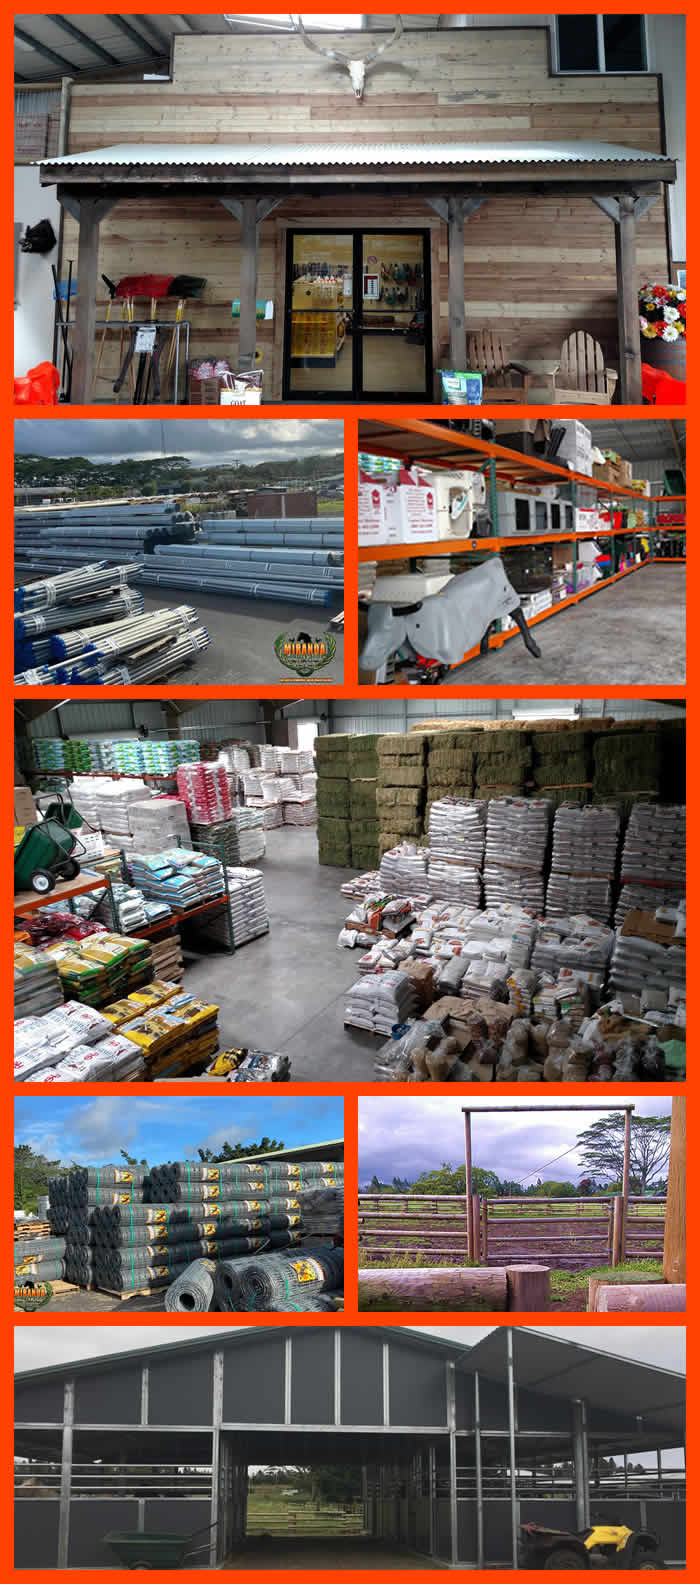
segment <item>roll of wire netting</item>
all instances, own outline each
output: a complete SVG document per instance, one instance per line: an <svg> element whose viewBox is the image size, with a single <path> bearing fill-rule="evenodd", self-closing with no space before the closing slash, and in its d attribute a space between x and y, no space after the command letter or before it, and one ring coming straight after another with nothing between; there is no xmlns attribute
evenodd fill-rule
<svg viewBox="0 0 700 1584"><path fill-rule="evenodd" d="M307 1306L308 1302L326 1290L334 1290L342 1286L344 1265L342 1248L306 1249L302 1246L290 1251L267 1254L234 1262L223 1261L217 1268L217 1295L221 1309L264 1312Z"/></svg>
<svg viewBox="0 0 700 1584"><path fill-rule="evenodd" d="M165 1297L165 1309L170 1312L208 1312L212 1307L214 1296L214 1283L215 1261L202 1258L194 1261L186 1269L167 1289Z"/></svg>

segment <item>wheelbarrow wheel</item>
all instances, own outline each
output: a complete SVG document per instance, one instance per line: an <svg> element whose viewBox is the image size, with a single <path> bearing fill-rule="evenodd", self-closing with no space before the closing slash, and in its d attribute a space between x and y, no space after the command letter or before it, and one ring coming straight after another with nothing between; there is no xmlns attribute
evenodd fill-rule
<svg viewBox="0 0 700 1584"><path fill-rule="evenodd" d="M50 871L42 870L35 870L31 877L31 888L39 894L46 894L54 888L55 884L55 878Z"/></svg>
<svg viewBox="0 0 700 1584"><path fill-rule="evenodd" d="M64 878L68 880L76 878L80 872L80 864L73 858L69 858L63 866L62 871Z"/></svg>

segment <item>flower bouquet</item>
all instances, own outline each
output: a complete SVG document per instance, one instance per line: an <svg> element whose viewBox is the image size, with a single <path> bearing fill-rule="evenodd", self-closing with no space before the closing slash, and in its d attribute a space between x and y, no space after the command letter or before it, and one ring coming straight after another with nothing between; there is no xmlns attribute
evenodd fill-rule
<svg viewBox="0 0 700 1584"><path fill-rule="evenodd" d="M650 341L660 339L668 343L673 343L686 337L686 293L684 288L659 284L648 284L641 288L639 295L639 315L641 336Z"/></svg>

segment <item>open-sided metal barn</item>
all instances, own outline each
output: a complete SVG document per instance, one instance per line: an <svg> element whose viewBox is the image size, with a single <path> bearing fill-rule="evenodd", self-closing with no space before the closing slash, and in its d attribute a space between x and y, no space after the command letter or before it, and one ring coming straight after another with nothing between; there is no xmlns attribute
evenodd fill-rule
<svg viewBox="0 0 700 1584"><path fill-rule="evenodd" d="M363 1520L361 1536L332 1541L338 1565L344 1544L353 1545L354 1565L362 1568L362 1547L421 1556L439 1566L509 1566L517 1561L518 1524L529 1521L581 1530L593 1515L657 1532L666 1563L681 1563L684 1553L684 1482L680 1469L670 1469L668 1453L684 1444L684 1379L679 1374L522 1328L498 1327L472 1346L401 1328L324 1325L245 1327L227 1334L24 1372L17 1377L16 1564L19 1568L110 1567L104 1535L115 1530L192 1532L213 1524L204 1566L237 1565L245 1545L248 1468L264 1465L341 1465L362 1470ZM286 1566L294 1566L294 1538L288 1539ZM252 1565L265 1566L263 1551Z"/></svg>

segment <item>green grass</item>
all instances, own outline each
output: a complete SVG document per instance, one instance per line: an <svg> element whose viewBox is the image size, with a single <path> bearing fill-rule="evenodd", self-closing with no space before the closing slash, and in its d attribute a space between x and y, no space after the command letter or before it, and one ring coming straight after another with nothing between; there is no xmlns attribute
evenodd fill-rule
<svg viewBox="0 0 700 1584"><path fill-rule="evenodd" d="M470 1260L464 1255L443 1255L439 1257L430 1248L410 1254L393 1253L376 1258L372 1257L371 1250L359 1249L358 1267L367 1269L424 1268L439 1268L443 1266L466 1268L478 1267L478 1261Z"/></svg>
<svg viewBox="0 0 700 1584"><path fill-rule="evenodd" d="M317 511L319 516L343 516L344 501L342 497L333 497L335 498L319 500L317 504Z"/></svg>
<svg viewBox="0 0 700 1584"><path fill-rule="evenodd" d="M553 1303L565 1301L570 1298L581 1288L587 1289L589 1277L601 1279L605 1277L627 1273L643 1273L659 1275L662 1267L660 1259L641 1258L624 1261L614 1268L606 1266L587 1268L575 1271L551 1270L551 1294Z"/></svg>

